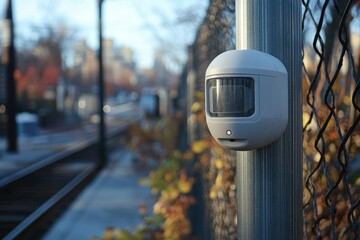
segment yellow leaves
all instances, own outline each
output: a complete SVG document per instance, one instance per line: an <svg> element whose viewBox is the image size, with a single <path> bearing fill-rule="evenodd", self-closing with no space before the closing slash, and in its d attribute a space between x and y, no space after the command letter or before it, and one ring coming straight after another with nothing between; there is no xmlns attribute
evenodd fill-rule
<svg viewBox="0 0 360 240"><path fill-rule="evenodd" d="M198 140L200 141L196 141L192 143L192 150L195 154L199 154L205 151L209 146L209 142L205 140Z"/></svg>
<svg viewBox="0 0 360 240"><path fill-rule="evenodd" d="M348 96L344 96L343 102L345 103L343 104L350 105L352 101L350 97Z"/></svg>
<svg viewBox="0 0 360 240"><path fill-rule="evenodd" d="M302 116L303 114L303 122L302 120L303 124L303 127L305 127L305 126L308 122L310 119L310 114L306 112L303 112Z"/></svg>
<svg viewBox="0 0 360 240"><path fill-rule="evenodd" d="M219 188L222 187L223 183L223 178L222 174L218 174L215 180L215 187Z"/></svg>
<svg viewBox="0 0 360 240"><path fill-rule="evenodd" d="M195 113L201 111L203 108L201 104L202 103L196 102L195 101L191 107L191 112Z"/></svg>
<svg viewBox="0 0 360 240"><path fill-rule="evenodd" d="M169 185L162 191L161 192L161 197L162 197L168 200L174 200L179 197L180 194L189 194L192 189L193 184L194 180L193 179L188 177L185 171L181 171L178 177L172 174L168 173L165 176L165 180L166 178L169 183Z"/></svg>
<svg viewBox="0 0 360 240"><path fill-rule="evenodd" d="M166 214L168 206L169 206L166 200L164 199L160 199L154 204L153 209L154 214L158 215L162 215L162 216Z"/></svg>
<svg viewBox="0 0 360 240"><path fill-rule="evenodd" d="M157 214L158 216L162 216L164 221L162 225L163 233L161 239L181 239L186 236L191 232L191 226L189 221L187 217L187 210L190 205L195 203L194 202L193 198L189 197L179 197L175 199L170 200L166 194L162 194L159 200L155 203L154 208L154 214Z"/></svg>
<svg viewBox="0 0 360 240"><path fill-rule="evenodd" d="M223 172L219 172L221 173L218 173L215 179L215 182L211 188L210 191L209 195L210 199L214 199L218 196L218 192L223 190L225 185L224 180Z"/></svg>
<svg viewBox="0 0 360 240"><path fill-rule="evenodd" d="M104 232L103 237L100 239L105 240L144 240L144 232L147 230L143 227L139 227L141 228L137 228L132 232L127 231L122 229L116 228L107 228ZM94 240L97 239L99 238L95 238Z"/></svg>
<svg viewBox="0 0 360 240"><path fill-rule="evenodd" d="M163 233L162 239L181 239L189 234L191 230L190 224L188 219L186 215L188 209L190 205L194 204L194 199L190 197L183 194L189 194L192 189L193 184L194 180L188 176L185 170L181 170L177 173L173 172L171 178L168 171L167 177L172 180L167 186L166 188L160 191L160 197L154 206L153 211L154 213L163 217L164 221L162 225Z"/></svg>
<svg viewBox="0 0 360 240"><path fill-rule="evenodd" d="M179 189L173 186L169 186L169 187L161 192L161 197L170 201L173 200L175 200L180 194L180 193Z"/></svg>
<svg viewBox="0 0 360 240"><path fill-rule="evenodd" d="M180 192L184 194L187 194L191 192L194 180L192 178L188 178L185 172L186 171L182 171L180 175L180 178L177 185Z"/></svg>
<svg viewBox="0 0 360 240"><path fill-rule="evenodd" d="M103 238L103 240L130 240L132 239L130 234L127 231L119 229L113 228L107 228L104 233Z"/></svg>
<svg viewBox="0 0 360 240"><path fill-rule="evenodd" d="M192 188L192 182L188 181L186 181L180 180L178 183L178 189L179 189L181 193L187 194L190 193L190 192Z"/></svg>
<svg viewBox="0 0 360 240"><path fill-rule="evenodd" d="M193 202L193 198L180 198L174 203L170 204L162 199L160 199L161 204L166 206L162 208L162 210L157 209L164 217L164 221L162 225L163 233L162 239L169 239L173 240L182 239L190 234L191 230L191 226L190 222L187 217L187 209Z"/></svg>
<svg viewBox="0 0 360 240"><path fill-rule="evenodd" d="M163 226L164 230L164 236L163 234L164 239L179 240L191 233L191 226L189 221L180 207L175 206L172 210L173 210L171 217L167 218L164 222Z"/></svg>
<svg viewBox="0 0 360 240"><path fill-rule="evenodd" d="M132 126L130 134L130 139L129 143L132 149L136 150L139 155L144 159L150 158L157 159L160 157L157 167L151 171L148 177L138 179L141 185L149 186L153 194L157 196L157 200L153 206L153 216L147 216L147 206L143 204L138 207L138 211L144 220L144 224L141 230L133 230L129 231L118 229L107 229L103 235L103 239L125 240L129 239L134 240L141 240L150 237L155 240L166 239L176 240L177 239L183 239L189 235L191 231L191 227L187 215L189 207L195 203L195 199L188 195L191 191L194 183L194 179L188 176L186 172L182 167L183 160L192 160L195 154L199 154L205 151L209 147L209 142L205 141L201 141L195 142L191 149L184 153L176 149L176 144L178 140L176 133L179 133L179 125L176 119L167 118L156 122L149 121L139 126ZM191 108L192 113L196 118L202 116L203 108L203 104L196 102ZM159 144L155 146L154 142Z"/></svg>
<svg viewBox="0 0 360 240"><path fill-rule="evenodd" d="M151 181L150 178L146 177L141 177L143 178L139 178L138 183L143 186L149 186L151 185Z"/></svg>
<svg viewBox="0 0 360 240"><path fill-rule="evenodd" d="M223 169L224 166L223 161L222 159L216 159L215 162L215 167L219 170Z"/></svg>
<svg viewBox="0 0 360 240"><path fill-rule="evenodd" d="M211 198L209 199L213 199L212 200L216 198L217 194L217 192L213 187L210 191L209 197Z"/></svg>

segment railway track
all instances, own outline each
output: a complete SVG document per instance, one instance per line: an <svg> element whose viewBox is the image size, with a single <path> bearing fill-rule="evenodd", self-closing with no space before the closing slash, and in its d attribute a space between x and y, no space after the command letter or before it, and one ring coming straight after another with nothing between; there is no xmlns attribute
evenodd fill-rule
<svg viewBox="0 0 360 240"><path fill-rule="evenodd" d="M48 157L30 166L12 174L0 180L0 239L39 239L56 220L71 202L80 192L94 177L100 169L103 163L99 161L98 146L98 140L94 138L78 144L68 149ZM108 150L114 147L123 130L113 132L107 135L107 140Z"/></svg>

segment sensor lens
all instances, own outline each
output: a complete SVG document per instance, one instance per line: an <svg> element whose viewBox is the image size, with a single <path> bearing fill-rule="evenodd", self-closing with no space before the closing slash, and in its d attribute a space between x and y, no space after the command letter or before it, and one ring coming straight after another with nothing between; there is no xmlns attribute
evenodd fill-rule
<svg viewBox="0 0 360 240"><path fill-rule="evenodd" d="M254 80L248 77L230 77L224 78L211 79L207 81L208 93L208 109L210 117L248 117L252 115L255 111Z"/></svg>

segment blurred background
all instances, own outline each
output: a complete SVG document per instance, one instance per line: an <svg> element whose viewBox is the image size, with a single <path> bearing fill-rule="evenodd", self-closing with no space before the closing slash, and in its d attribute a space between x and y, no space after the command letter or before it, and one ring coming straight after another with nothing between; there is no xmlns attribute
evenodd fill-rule
<svg viewBox="0 0 360 240"><path fill-rule="evenodd" d="M222 149L211 137L206 126L204 108L204 87L205 71L211 60L223 51L235 49L235 0L168 1L164 0L61 0L0 1L0 236L30 238L42 236L56 223L45 239L88 239L93 236L97 239L237 239L236 195L237 187L235 183L236 161L235 152ZM301 1L302 19L302 65L301 92L303 131L303 233L306 238L343 239L355 239L359 236L360 198L360 117L359 86L360 58L360 1ZM68 211L60 218L59 212L66 207Z"/></svg>
<svg viewBox="0 0 360 240"><path fill-rule="evenodd" d="M96 121L98 86L98 53L99 49L98 8L98 1L35 1L29 2L13 1L12 7L15 39L14 43L16 51L16 69L14 75L16 83L17 111L20 135L31 135L38 134L43 130L65 127L75 126L81 123ZM179 75L186 61L187 46L194 38L196 29L205 13L207 1L197 2L187 1L180 4L167 1L111 1L103 1L103 52L106 111L111 111L111 106L139 100L155 91L162 91L169 100L176 97L179 84ZM2 91L1 107L2 121L0 133L3 137L6 126L4 114L6 110L4 101L5 75L2 67L1 83ZM3 19L1 26L1 38L2 46L6 45L9 37L6 21ZM23 128L23 121L36 121L36 126L29 131ZM139 103L146 109L151 110L151 103L144 99ZM4 17L7 1L3 0L0 5L0 11ZM170 105L164 112L172 111ZM1 49L2 56L5 47Z"/></svg>

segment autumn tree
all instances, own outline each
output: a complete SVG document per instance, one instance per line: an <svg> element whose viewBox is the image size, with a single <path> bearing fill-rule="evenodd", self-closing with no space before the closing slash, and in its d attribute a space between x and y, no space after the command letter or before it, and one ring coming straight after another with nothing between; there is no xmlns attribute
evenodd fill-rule
<svg viewBox="0 0 360 240"><path fill-rule="evenodd" d="M17 82L17 91L19 102L20 111L24 111L39 112L40 110L52 114L56 112L55 103L56 86L60 78L67 74L67 66L63 56L68 52L68 43L73 39L73 35L67 27L61 24L55 25L46 25L43 26L32 27L39 30L35 35L39 36L37 40L31 44L28 43L26 47L20 48L17 53L17 68L15 72L15 78ZM25 42L28 40L20 36L19 42Z"/></svg>

